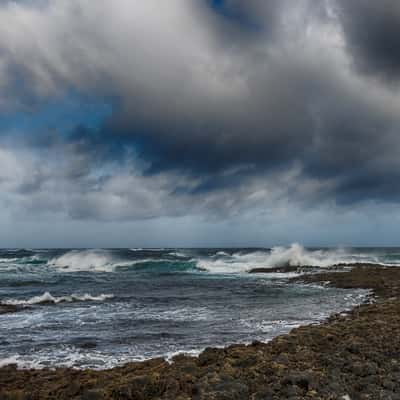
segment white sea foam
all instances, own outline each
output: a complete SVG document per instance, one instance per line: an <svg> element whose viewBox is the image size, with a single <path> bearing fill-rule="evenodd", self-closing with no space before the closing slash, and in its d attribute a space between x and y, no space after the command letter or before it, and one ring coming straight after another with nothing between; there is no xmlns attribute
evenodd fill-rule
<svg viewBox="0 0 400 400"><path fill-rule="evenodd" d="M176 251L175 252L171 252L167 254L170 256L171 256L179 258L185 258L188 256L182 252Z"/></svg>
<svg viewBox="0 0 400 400"><path fill-rule="evenodd" d="M265 337L271 339L275 336L279 334L284 333L294 328L296 328L302 325L306 325L310 324L314 322L313 320L293 320L289 321L285 320L263 320L257 321L247 320L243 320L242 323L244 326L250 329L254 332L262 332L271 335Z"/></svg>
<svg viewBox="0 0 400 400"><path fill-rule="evenodd" d="M153 252L157 252L166 250L168 249L162 248L130 248L130 250L135 252L138 251Z"/></svg>
<svg viewBox="0 0 400 400"><path fill-rule="evenodd" d="M213 311L205 307L188 307L190 306L176 309L167 310L158 308L146 309L137 310L134 312L135 318L141 318L149 320L162 321L197 321L209 321L213 319Z"/></svg>
<svg viewBox="0 0 400 400"><path fill-rule="evenodd" d="M0 258L0 263L10 263L20 260L17 258Z"/></svg>
<svg viewBox="0 0 400 400"><path fill-rule="evenodd" d="M56 304L64 302L89 301L104 301L110 299L115 296L111 294L101 294L97 296L93 296L89 294L85 294L81 295L77 294L72 294L67 296L53 297L49 292L45 292L44 294L30 298L25 300L17 299L10 299L2 301L2 304L11 305L30 305L50 303Z"/></svg>
<svg viewBox="0 0 400 400"><path fill-rule="evenodd" d="M219 251L214 255L218 257L219 255L219 257L223 256L227 256L228 258L229 254L223 251Z"/></svg>
<svg viewBox="0 0 400 400"><path fill-rule="evenodd" d="M112 272L117 264L110 252L103 250L72 250L58 257L51 259L48 263L48 265L61 269L67 272L92 271L97 272Z"/></svg>
<svg viewBox="0 0 400 400"><path fill-rule="evenodd" d="M58 257L52 259L48 262L48 266L54 267L63 271L64 272L81 272L85 271L92 272L113 272L115 268L133 265L141 262L145 262L150 260L126 260L120 259L114 256L111 251L97 249L99 250L72 250Z"/></svg>
<svg viewBox="0 0 400 400"><path fill-rule="evenodd" d="M58 269L63 272L114 272L117 267L127 267L141 264L165 262L171 262L171 260L166 259L148 258L133 260L121 259L114 255L111 251L98 249L100 250L72 250L58 257L56 257L48 261L48 266Z"/></svg>
<svg viewBox="0 0 400 400"><path fill-rule="evenodd" d="M344 261L346 257L344 250L338 249L326 251L322 250L317 250L311 251L296 243L287 248L283 247L273 247L267 261L269 266L275 267L292 266L308 266L327 267Z"/></svg>
<svg viewBox="0 0 400 400"><path fill-rule="evenodd" d="M324 268L338 264L350 264L359 262L376 263L380 262L377 256L372 254L362 254L350 253L344 249L339 248L326 250L309 250L296 243L288 247L274 247L269 251L257 251L249 253L239 252L230 255L223 252L217 252L213 258L203 258L196 260L198 268L214 273L219 273L223 274L230 273L242 273L257 268L272 268L290 266L295 267L308 266Z"/></svg>
<svg viewBox="0 0 400 400"><path fill-rule="evenodd" d="M269 280L279 280L284 279L295 278L300 276L303 275L303 272L273 272L269 273L265 273L257 275L260 276L261 276Z"/></svg>
<svg viewBox="0 0 400 400"><path fill-rule="evenodd" d="M89 368L97 370L107 369L121 365L131 361L144 361L146 357L122 357L107 355L97 351L84 351L68 346L63 346L58 349L50 349L38 351L31 355L14 355L0 360L0 368L13 364L17 365L17 369L32 369L55 368L65 368L84 369Z"/></svg>
<svg viewBox="0 0 400 400"><path fill-rule="evenodd" d="M129 362L142 362L157 357L163 357L171 364L173 357L182 354L195 357L199 355L205 348L182 350L177 350L165 353L144 355L137 354L132 346L132 354L112 355L96 351L83 351L69 346L53 351L41 351L37 352L33 355L15 355L0 359L0 368L12 365L16 365L18 369L23 370L28 369L63 368L84 369L103 370L121 366ZM215 346L219 348L224 346Z"/></svg>
<svg viewBox="0 0 400 400"><path fill-rule="evenodd" d="M200 349L181 350L168 352L165 356L166 361L171 364L173 362L173 358L179 355L183 355L191 357L198 357L204 350L204 348L198 348ZM218 346L213 346L215 347L213 348L217 348ZM225 346L220 346L218 347L223 347Z"/></svg>
<svg viewBox="0 0 400 400"><path fill-rule="evenodd" d="M5 359L0 359L0 368L2 368L9 365L16 364L18 365L18 361L19 361L17 356L10 356L12 357L3 358Z"/></svg>
<svg viewBox="0 0 400 400"><path fill-rule="evenodd" d="M41 369L48 368L52 369L57 368L72 368L78 370L83 369L104 370L124 365L129 362L142 362L157 357L164 357L167 361L171 363L173 357L182 354L190 356L198 356L204 349L204 348L183 350L177 350L164 353L158 353L145 355L137 353L136 347L132 346L131 351L124 354L110 354L101 352L96 350L84 351L71 346L63 346L57 349L49 349L38 351L32 354L23 355L17 354L1 359L0 357L0 368L10 365L16 365L19 370L30 369Z"/></svg>

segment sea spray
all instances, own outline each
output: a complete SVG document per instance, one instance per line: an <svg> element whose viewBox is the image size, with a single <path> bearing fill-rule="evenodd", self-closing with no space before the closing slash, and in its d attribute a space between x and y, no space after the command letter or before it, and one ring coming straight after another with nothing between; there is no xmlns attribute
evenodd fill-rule
<svg viewBox="0 0 400 400"><path fill-rule="evenodd" d="M360 262L369 263L379 263L384 264L375 254L369 254L355 253L341 248L333 249L322 249L314 250L305 248L299 244L295 243L288 247L274 247L269 250L244 251L233 252L230 254L224 251L218 251L211 257L204 257L197 260L197 264L200 269L213 273L243 273L258 268L263 268L298 267L315 267L324 268L340 264L351 264Z"/></svg>

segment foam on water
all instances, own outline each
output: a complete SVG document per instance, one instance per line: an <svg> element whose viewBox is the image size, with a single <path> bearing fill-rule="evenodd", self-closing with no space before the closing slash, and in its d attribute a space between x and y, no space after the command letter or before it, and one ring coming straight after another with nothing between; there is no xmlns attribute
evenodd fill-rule
<svg viewBox="0 0 400 400"><path fill-rule="evenodd" d="M16 364L17 366L19 361L18 356L10 356L12 357L3 358L5 359L0 359L0 368L2 368L6 366Z"/></svg>
<svg viewBox="0 0 400 400"><path fill-rule="evenodd" d="M180 258L187 258L187 255L182 252L176 251L168 253L169 256Z"/></svg>
<svg viewBox="0 0 400 400"><path fill-rule="evenodd" d="M72 250L58 257L51 259L48 263L50 266L70 272L88 271L99 272L112 272L116 265L116 261L108 251L104 250Z"/></svg>
<svg viewBox="0 0 400 400"><path fill-rule="evenodd" d="M129 357L125 356L111 356L95 350L85 351L69 346L65 346L56 350L45 350L39 351L34 355L21 355L17 354L0 360L0 368L10 365L17 365L18 369L22 369L65 368L75 368L73 369L89 368L97 370L107 369L130 362L137 361L144 361L146 358L138 356L138 357L133 356Z"/></svg>
<svg viewBox="0 0 400 400"><path fill-rule="evenodd" d="M175 261L167 258L146 258L134 259L119 257L115 256L112 251L106 250L71 250L64 254L48 261L47 266L55 268L62 272L103 272L108 273L115 272L117 268L138 266L142 264L163 263L170 263ZM179 258L185 257L183 254L177 253L172 255Z"/></svg>
<svg viewBox="0 0 400 400"><path fill-rule="evenodd" d="M115 296L111 294L101 294L97 296L93 296L89 294L77 295L79 294L72 294L68 296L64 296L56 297L52 296L49 292L46 292L41 295L30 298L25 300L17 299L10 299L2 301L1 304L10 305L30 305L51 303L56 304L64 302L87 301L104 301L110 299Z"/></svg>
<svg viewBox="0 0 400 400"><path fill-rule="evenodd" d="M273 268L290 266L293 267L315 267L324 268L339 264L352 264L361 262L368 263L373 263L385 265L398 265L391 263L383 263L378 256L371 254L351 253L346 250L341 248L325 250L309 250L296 243L288 247L274 247L269 251L239 252L229 254L223 251L218 252L212 257L196 259L198 268L213 273L223 274L236 273L244 273L256 268Z"/></svg>
<svg viewBox="0 0 400 400"><path fill-rule="evenodd" d="M116 268L121 267L133 266L139 264L144 263L161 262L169 260L155 259L143 259L137 260L121 259L114 256L110 251L104 250L72 250L62 255L49 260L47 265L60 270L63 272L114 272Z"/></svg>
<svg viewBox="0 0 400 400"><path fill-rule="evenodd" d="M60 368L87 369L100 370L108 369L123 365L129 362L140 362L150 359L142 355L129 354L123 355L116 355L112 356L95 350L86 351L65 345L65 347L52 352L48 351L39 351L34 356L22 355L14 355L6 358L0 359L0 368L11 365L16 365L18 369L40 369L49 368L51 369ZM175 351L167 352L164 356L167 362L172 362L173 357L183 354L194 357L199 355L204 349L188 349L184 351Z"/></svg>
<svg viewBox="0 0 400 400"><path fill-rule="evenodd" d="M120 255L109 250L72 250L52 258L47 262L47 266L57 269L63 272L115 272L118 267L128 267L143 264L176 262L177 263L188 262L196 265L198 269L209 273L220 274L243 273L255 268L272 268L289 266L296 267L309 266L323 268L338 264L371 263L386 265L400 265L400 260L383 261L378 254L357 252L339 248L326 250L313 250L307 249L296 243L288 247L274 247L269 250L242 251L230 252L221 250L211 254L203 255L180 250L152 249L130 249L132 255ZM0 268L12 264L15 260L6 262L0 259ZM31 256L29 261L36 261ZM153 254L160 252L158 256ZM147 251L153 255L146 254ZM41 260L40 256L37 260Z"/></svg>
<svg viewBox="0 0 400 400"><path fill-rule="evenodd" d="M15 262L19 260L19 258L0 258L0 263L10 263Z"/></svg>
<svg viewBox="0 0 400 400"><path fill-rule="evenodd" d="M137 318L141 318L149 320L160 321L176 321L180 322L185 321L211 321L213 318L211 310L205 307L185 307L181 308L167 310L159 309L155 308L150 310L146 309L140 310L135 311L134 316Z"/></svg>
<svg viewBox="0 0 400 400"><path fill-rule="evenodd" d="M154 252L158 252L163 251L168 249L165 248L131 248L130 251L137 252L137 251Z"/></svg>
<svg viewBox="0 0 400 400"><path fill-rule="evenodd" d="M99 370L107 369L123 365L129 362L142 361L156 357L162 357L171 362L174 356L181 354L197 356L204 350L205 346L195 342L189 343L185 346L181 347L170 342L160 342L153 347L147 348L148 352L139 346L132 343L121 351L93 349L86 349L70 345L53 345L24 354L12 354L0 360L0 368L15 363L19 369L35 369L65 367L77 369L85 369L89 368ZM304 318L276 319L259 319L249 315L241 319L241 324L249 334L246 339L234 340L229 340L213 344L214 348L221 348L227 345L237 343L249 344L254 340L268 342L278 335L286 333L301 325L318 323L330 315L326 310L318 313L314 312L309 315L305 314ZM356 305L366 296L365 292L359 291L348 295L349 299ZM175 310L178 312L162 316L177 322L181 320L182 310ZM196 309L184 311L193 317L193 313L201 311ZM181 321L186 321L186 317Z"/></svg>
<svg viewBox="0 0 400 400"><path fill-rule="evenodd" d="M273 267L294 266L299 266L328 267L339 264L350 264L360 262L379 263L378 258L373 254L366 255L350 253L345 249L340 248L325 250L309 250L296 243L288 247L273 247L266 261L269 266Z"/></svg>

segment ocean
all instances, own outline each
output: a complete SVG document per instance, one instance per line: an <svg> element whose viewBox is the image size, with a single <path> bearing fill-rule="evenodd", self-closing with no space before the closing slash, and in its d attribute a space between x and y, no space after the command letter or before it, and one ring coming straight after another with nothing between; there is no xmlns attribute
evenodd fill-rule
<svg viewBox="0 0 400 400"><path fill-rule="evenodd" d="M14 362L21 368L65 367L103 369L114 367L128 362L158 357L169 359L177 353L197 354L206 347L218 347L236 343L249 343L255 340L267 341L300 325L320 322L333 313L346 311L365 300L369 293L365 290L344 290L322 285L310 285L292 282L288 279L298 274L277 272L253 274L247 272L254 268L269 268L287 266L304 266L311 273L339 263L349 264L358 262L400 265L400 248L306 249L297 244L286 248L278 247L270 249L57 249L0 249L0 304L17 305L21 311L0 315L0 367Z"/></svg>

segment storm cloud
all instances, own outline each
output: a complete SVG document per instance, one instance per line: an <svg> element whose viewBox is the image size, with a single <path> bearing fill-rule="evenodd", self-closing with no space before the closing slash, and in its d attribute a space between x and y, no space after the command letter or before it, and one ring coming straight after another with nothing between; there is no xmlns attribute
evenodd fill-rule
<svg viewBox="0 0 400 400"><path fill-rule="evenodd" d="M74 219L117 220L198 215L227 219L235 215L273 213L282 206L309 209L321 204L342 208L374 202L398 204L400 196L397 183L400 178L400 97L394 81L400 76L400 7L395 0L376 2L360 0L239 1L143 0L4 1L0 7L0 113L5 116L21 113L35 114L50 101L60 101L71 92L108 102L112 111L95 127L85 127L78 121L65 132L60 132L56 125L50 135L46 126L33 132L17 132L9 126L0 133L0 175L1 201L15 212L60 213Z"/></svg>
<svg viewBox="0 0 400 400"><path fill-rule="evenodd" d="M400 15L400 5L398 1L394 0L385 0L378 2L363 0L346 1L342 0L338 0L337 5L339 18L344 30L347 45L356 66L360 71L369 74L375 75L381 78L392 80L400 78L400 37L399 33Z"/></svg>

